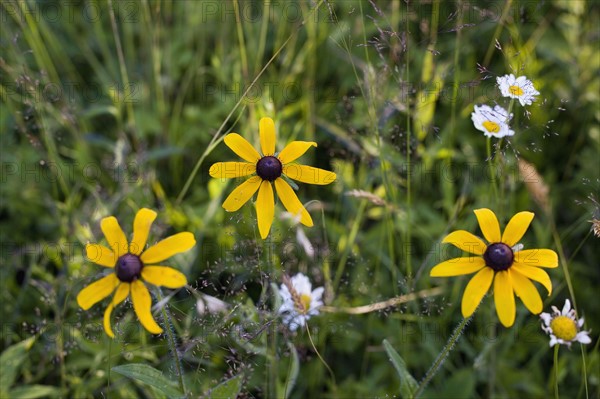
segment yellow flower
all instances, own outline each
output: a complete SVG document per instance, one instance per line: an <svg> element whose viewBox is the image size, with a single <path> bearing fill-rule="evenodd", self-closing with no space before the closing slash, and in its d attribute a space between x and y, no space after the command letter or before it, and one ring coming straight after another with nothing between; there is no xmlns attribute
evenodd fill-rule
<svg viewBox="0 0 600 399"><path fill-rule="evenodd" d="M523 246L518 243L525 233L534 217L532 212L520 212L513 216L501 236L499 223L495 215L491 210L483 208L474 211L481 230L488 244L478 237L464 230L454 231L444 238L443 243L449 243L464 251L480 256L476 257L465 257L450 259L435 266L429 274L434 277L447 277L476 273L466 286L461 305L463 317L469 317L473 313L490 287L494 282L494 298L497 314L502 324L507 327L513 326L516 312L514 295L515 293L532 313L539 314L543 307L541 298L531 279L540 283L551 293L552 284L548 275L541 267L553 268L558 266L558 256L553 250L545 249L519 250Z"/></svg>
<svg viewBox="0 0 600 399"><path fill-rule="evenodd" d="M191 249L196 243L193 234L188 232L179 233L167 238L144 250L151 226L157 215L154 211L143 207L136 214L133 227L133 238L129 243L116 218L111 216L101 219L101 229L111 248L98 244L86 244L86 256L95 263L108 268L112 268L114 272L89 285L79 292L77 299L79 306L86 310L113 293L112 299L104 314L104 328L108 336L114 338L110 318L113 308L131 295L134 309L142 325L150 332L154 334L162 333L162 329L154 320L151 313L151 299L150 294L144 282L169 288L181 288L187 284L187 278L180 272L167 266L155 265L174 255Z"/></svg>
<svg viewBox="0 0 600 399"><path fill-rule="evenodd" d="M246 162L219 162L212 165L209 171L210 176L217 178L234 178L253 175L232 191L223 204L223 208L229 212L237 211L258 191L256 203L256 210L260 235L264 239L268 236L274 215L274 198L273 183L279 198L288 212L299 218L301 223L309 227L313 226L313 221L291 187L282 176L305 183L323 185L332 183L336 178L336 173L313 167L292 163L312 147L318 146L315 142L295 141L291 142L279 153L275 153L275 144L276 138L274 121L270 118L264 116L259 123L259 130L262 155L245 139L237 133L232 133L225 136L225 144Z"/></svg>

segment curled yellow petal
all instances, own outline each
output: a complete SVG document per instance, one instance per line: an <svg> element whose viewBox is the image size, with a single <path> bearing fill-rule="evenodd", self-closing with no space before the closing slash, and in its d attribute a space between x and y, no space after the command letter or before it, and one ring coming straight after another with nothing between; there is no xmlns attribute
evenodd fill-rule
<svg viewBox="0 0 600 399"><path fill-rule="evenodd" d="M119 281L115 273L112 273L89 285L80 291L77 296L77 302L82 309L87 310L95 304L105 298L112 293L119 283Z"/></svg>
<svg viewBox="0 0 600 399"><path fill-rule="evenodd" d="M129 248L127 239L116 218L112 216L101 219L101 229L104 234L106 239L111 247L114 253L117 258L123 255L128 252Z"/></svg>
<svg viewBox="0 0 600 399"><path fill-rule="evenodd" d="M497 218L495 214L490 210L486 208L482 208L474 211L478 220L479 225L482 232L484 236L489 243L498 243L501 239L501 235L499 223Z"/></svg>
<svg viewBox="0 0 600 399"><path fill-rule="evenodd" d="M180 288L187 284L187 279L184 274L170 267L164 266L145 266L142 270L141 275L144 280L156 286L162 286L173 289Z"/></svg>
<svg viewBox="0 0 600 399"><path fill-rule="evenodd" d="M131 294L134 310L140 322L146 330L153 334L159 334L163 332L162 328L156 323L151 313L151 299L150 294L146 286L139 280L136 280L131 283Z"/></svg>
<svg viewBox="0 0 600 399"><path fill-rule="evenodd" d="M442 243L449 243L466 252L472 253L478 255L483 255L487 247L485 243L478 237L464 230L458 230L449 234L443 239Z"/></svg>
<svg viewBox="0 0 600 399"><path fill-rule="evenodd" d="M433 268L430 273L430 276L435 277L446 277L470 274L478 271L485 267L485 261L480 257L461 257L448 260L440 263Z"/></svg>
<svg viewBox="0 0 600 399"><path fill-rule="evenodd" d="M512 268L508 270L515 294L518 296L529 311L534 314L539 314L543 308L543 304L539 293L533 283L528 279L517 271L512 270Z"/></svg>
<svg viewBox="0 0 600 399"><path fill-rule="evenodd" d="M515 263L511 266L511 270L515 271L530 279L540 283L547 289L549 296L552 292L552 283L550 278L548 274L545 270L535 267L530 266L523 264Z"/></svg>
<svg viewBox="0 0 600 399"><path fill-rule="evenodd" d="M494 281L494 300L497 314L501 323L506 327L511 327L514 323L516 312L516 308L512 282L508 271L501 271L496 273Z"/></svg>
<svg viewBox="0 0 600 399"><path fill-rule="evenodd" d="M287 211L296 217L300 216L300 222L307 227L312 227L313 223L312 218L298 198L293 190L285 180L279 178L275 180L275 187L279 198Z"/></svg>
<svg viewBox="0 0 600 399"><path fill-rule="evenodd" d="M134 226L133 237L129 247L129 252L135 255L139 255L143 250L146 244L150 229L153 222L157 216L156 212L147 208L142 208L137 213L134 220Z"/></svg>
<svg viewBox="0 0 600 399"><path fill-rule="evenodd" d="M187 251L193 247L196 243L193 233L187 232L182 232L169 237L152 246L142 253L140 257L141 261L145 264L153 264L164 260L176 254Z"/></svg>
<svg viewBox="0 0 600 399"><path fill-rule="evenodd" d="M481 302L483 297L489 289L493 280L494 272L491 268L485 267L478 272L469 282L466 287L462 298L461 309L464 318L471 316Z"/></svg>
<svg viewBox="0 0 600 399"><path fill-rule="evenodd" d="M274 120L268 117L262 117L259 122L259 131L261 147L264 156L273 156L275 152L275 144L276 138Z"/></svg>
<svg viewBox="0 0 600 399"><path fill-rule="evenodd" d="M326 185L335 181L337 177L335 173L330 171L305 165L288 164L283 166L283 172L287 177L305 183L319 185Z"/></svg>
<svg viewBox="0 0 600 399"><path fill-rule="evenodd" d="M86 244L86 256L88 260L99 265L112 268L114 267L117 261L114 252L110 249L102 245L98 244Z"/></svg>
<svg viewBox="0 0 600 399"><path fill-rule="evenodd" d="M272 223L274 215L274 198L272 186L270 182L266 180L264 180L261 185L258 194L256 204L256 208L259 232L263 240L268 236Z"/></svg>
<svg viewBox="0 0 600 399"><path fill-rule="evenodd" d="M226 135L224 139L225 144L238 155L238 156L247 161L255 164L261 157L260 155L249 142L237 133L231 133Z"/></svg>
<svg viewBox="0 0 600 399"><path fill-rule="evenodd" d="M255 173L256 169L256 165L251 163L245 162L219 162L212 165L209 170L209 175L214 178L234 178L246 176Z"/></svg>
<svg viewBox="0 0 600 399"><path fill-rule="evenodd" d="M519 242L527 230L530 224L534 217L534 213L525 211L526 212L520 212L513 216L506 227L502 236L502 242L512 247Z"/></svg>
<svg viewBox="0 0 600 399"><path fill-rule="evenodd" d="M118 287L115 293L111 302L106 309L104 314L103 323L106 334L111 338L114 338L114 334L111 327L111 314L113 309L120 303L126 299L129 294L130 284L128 283L121 283Z"/></svg>
<svg viewBox="0 0 600 399"><path fill-rule="evenodd" d="M311 147L317 147L317 143L313 142L299 141L293 141L286 146L280 153L278 156L279 160L285 165L286 164L294 161L301 156Z"/></svg>

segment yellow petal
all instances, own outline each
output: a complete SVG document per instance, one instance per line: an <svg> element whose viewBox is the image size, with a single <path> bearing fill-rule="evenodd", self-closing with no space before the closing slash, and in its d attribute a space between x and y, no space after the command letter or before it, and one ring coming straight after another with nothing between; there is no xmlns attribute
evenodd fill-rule
<svg viewBox="0 0 600 399"><path fill-rule="evenodd" d="M86 244L86 255L87 259L99 265L112 268L116 265L117 260L112 250L102 245L98 244Z"/></svg>
<svg viewBox="0 0 600 399"><path fill-rule="evenodd" d="M440 263L433 268L430 273L430 276L435 277L446 277L470 274L478 271L485 267L485 261L480 257L461 257L448 260Z"/></svg>
<svg viewBox="0 0 600 399"><path fill-rule="evenodd" d="M255 173L256 169L256 165L251 163L243 162L219 162L212 165L209 170L209 175L214 178L234 178L246 176Z"/></svg>
<svg viewBox="0 0 600 399"><path fill-rule="evenodd" d="M502 242L512 247L519 242L525 233L534 217L534 213L525 211L526 212L520 212L513 216L506 227L502 236Z"/></svg>
<svg viewBox="0 0 600 399"><path fill-rule="evenodd" d="M186 275L170 267L162 266L145 266L142 270L141 275L144 280L156 286L162 286L174 289L184 287L187 283Z"/></svg>
<svg viewBox="0 0 600 399"><path fill-rule="evenodd" d="M485 267L478 272L469 282L466 287L462 298L461 309L464 318L471 316L481 302L483 297L489 289L494 276L494 272L491 268Z"/></svg>
<svg viewBox="0 0 600 399"><path fill-rule="evenodd" d="M501 239L501 235L499 223L494 213L490 210L486 208L482 208L474 211L478 220L479 225L482 232L484 236L489 243L498 243Z"/></svg>
<svg viewBox="0 0 600 399"><path fill-rule="evenodd" d="M336 181L336 173L322 169L304 165L283 165L283 173L290 178L305 183L320 185L326 185Z"/></svg>
<svg viewBox="0 0 600 399"><path fill-rule="evenodd" d="M280 153L278 157L282 164L286 164L292 162L301 156L311 147L317 147L317 143L313 142L299 141L293 141L286 146Z"/></svg>
<svg viewBox="0 0 600 399"><path fill-rule="evenodd" d="M136 280L131 283L131 294L134 310L141 324L152 334L159 334L163 332L162 328L155 322L151 313L151 298L147 288L140 280Z"/></svg>
<svg viewBox="0 0 600 399"><path fill-rule="evenodd" d="M141 254L140 258L144 264L153 264L164 260L176 254L187 251L193 247L196 243L193 233L187 232L182 232L166 238L149 248Z"/></svg>
<svg viewBox="0 0 600 399"><path fill-rule="evenodd" d="M547 290L549 296L552 292L552 283L550 278L548 274L545 270L539 268L517 263L513 263L510 270L513 270L532 280L536 281L542 284Z"/></svg>
<svg viewBox="0 0 600 399"><path fill-rule="evenodd" d="M494 282L494 300L497 314L501 323L506 327L511 327L514 323L516 311L515 301L511 279L507 271L501 271L496 274Z"/></svg>
<svg viewBox="0 0 600 399"><path fill-rule="evenodd" d="M263 240L268 236L272 223L274 215L274 199L273 190L270 182L266 180L262 182L259 190L256 203L256 207L259 232Z"/></svg>
<svg viewBox="0 0 600 399"><path fill-rule="evenodd" d="M130 283L121 283L118 287L115 293L111 302L105 310L103 322L105 331L110 338L114 338L114 334L111 327L111 314L113 309L129 295Z"/></svg>
<svg viewBox="0 0 600 399"><path fill-rule="evenodd" d="M264 156L273 156L275 152L275 143L276 139L275 134L275 127L274 122L271 118L267 117L260 118L259 127L259 131L261 147Z"/></svg>
<svg viewBox="0 0 600 399"><path fill-rule="evenodd" d="M258 189L260 185L263 180L258 176L253 176L248 179L233 190L224 202L222 206L226 211L231 212L236 211L250 199Z"/></svg>
<svg viewBox="0 0 600 399"><path fill-rule="evenodd" d="M517 271L514 271L512 268L508 270L513 286L515 294L519 297L529 311L534 314L539 314L543 308L543 304L539 293L533 283L528 279Z"/></svg>
<svg viewBox="0 0 600 399"><path fill-rule="evenodd" d="M226 135L224 139L225 144L237 154L238 156L247 161L255 164L261 157L260 155L249 142L237 133L231 133Z"/></svg>
<svg viewBox="0 0 600 399"><path fill-rule="evenodd" d="M137 213L135 217L134 224L133 238L129 246L129 252L135 255L142 253L146 244L150 229L153 222L157 216L156 212L147 208L142 208Z"/></svg>
<svg viewBox="0 0 600 399"><path fill-rule="evenodd" d="M443 239L442 243L449 243L464 251L475 254L479 255L483 255L487 247L485 243L481 239L474 235L464 230L458 230L453 232L448 235Z"/></svg>
<svg viewBox="0 0 600 399"><path fill-rule="evenodd" d="M280 178L277 178L274 183L279 198L287 211L296 217L300 215L300 222L307 227L313 227L313 222L310 215L299 200L294 191L286 181Z"/></svg>
<svg viewBox="0 0 600 399"><path fill-rule="evenodd" d="M112 216L101 219L101 229L104 233L105 237L112 249L117 258L127 253L129 248L127 239L116 218Z"/></svg>
<svg viewBox="0 0 600 399"><path fill-rule="evenodd" d="M558 266L558 256L556 252L552 250L546 249L532 249L528 250L524 250L520 251L514 253L515 258L514 259L515 263L537 267L554 268Z"/></svg>
<svg viewBox="0 0 600 399"><path fill-rule="evenodd" d="M77 296L77 302L82 309L87 310L95 304L105 298L112 293L119 283L119 281L115 273L112 273L108 275L82 289Z"/></svg>

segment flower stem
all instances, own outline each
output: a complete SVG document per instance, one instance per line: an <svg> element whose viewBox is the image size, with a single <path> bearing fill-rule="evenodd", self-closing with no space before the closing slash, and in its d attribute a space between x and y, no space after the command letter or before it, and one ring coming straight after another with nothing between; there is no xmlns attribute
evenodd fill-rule
<svg viewBox="0 0 600 399"><path fill-rule="evenodd" d="M473 315L463 319L455 329L448 340L446 345L435 360L425 376L417 388L412 398L418 398L423 392L426 387L438 371L443 363L454 347L464 330L471 320Z"/></svg>
<svg viewBox="0 0 600 399"><path fill-rule="evenodd" d="M161 312L165 326L165 330L168 340L170 350L175 360L175 365L178 376L179 382L179 386L184 396L187 396L183 375L182 365L178 354L176 341L173 327L170 314L167 308L166 304L164 304L161 309ZM160 288L157 288L157 296L160 303L163 299L162 291Z"/></svg>
<svg viewBox="0 0 600 399"><path fill-rule="evenodd" d="M555 373L554 384L554 395L556 399L560 398L559 397L558 384L558 366L559 368L558 361L558 354L560 345L556 343L554 350L554 369Z"/></svg>
<svg viewBox="0 0 600 399"><path fill-rule="evenodd" d="M493 198L494 202L497 199L496 174L494 169L494 165L493 161L492 152L491 137L487 137L487 157L489 165L490 173L490 180L492 188Z"/></svg>

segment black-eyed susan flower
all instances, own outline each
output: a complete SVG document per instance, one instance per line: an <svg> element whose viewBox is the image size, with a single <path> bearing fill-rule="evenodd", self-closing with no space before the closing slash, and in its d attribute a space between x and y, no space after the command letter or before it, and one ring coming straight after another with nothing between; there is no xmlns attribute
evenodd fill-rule
<svg viewBox="0 0 600 399"><path fill-rule="evenodd" d="M498 219L491 210L483 208L474 211L487 244L480 238L464 230L455 231L446 236L442 242L451 244L465 251L479 256L460 257L448 260L437 265L430 272L431 277L449 277L476 273L466 286L462 300L461 309L464 317L470 317L494 282L494 300L498 316L503 326L510 327L514 323L516 311L514 295L518 296L528 310L535 314L539 314L543 307L541 297L531 280L539 282L551 293L552 284L548 275L542 268L553 268L558 266L558 256L554 251L547 249L520 250L523 246L519 242L525 233L534 217L533 212L520 212L513 216L501 235Z"/></svg>
<svg viewBox="0 0 600 399"><path fill-rule="evenodd" d="M541 313L540 317L543 321L542 329L551 336L549 344L551 347L557 344L562 344L569 347L574 342L579 342L583 344L588 344L592 342L589 336L589 331L580 331L584 323L584 318L577 319L577 315L575 310L571 309L571 305L569 299L566 300L561 313L555 306L552 306L553 314Z"/></svg>
<svg viewBox="0 0 600 399"><path fill-rule="evenodd" d="M517 78L512 74L497 77L497 84L503 96L511 98L518 99L522 106L529 105L536 99L535 97L540 94L534 87L532 82L525 77L527 76L521 76Z"/></svg>
<svg viewBox="0 0 600 399"><path fill-rule="evenodd" d="M209 171L210 176L217 178L233 178L251 176L243 183L234 189L223 203L223 208L229 212L237 211L258 191L256 202L256 208L259 232L263 240L268 236L274 216L274 195L273 184L277 194L287 211L299 218L301 223L309 227L313 226L313 222L310 216L284 177L310 184L324 185L332 183L336 178L336 173L309 166L297 164L294 161L304 154L309 148L318 146L315 142L295 141L291 142L281 151L276 154L275 147L276 136L274 123L271 118L265 117L259 121L259 130L261 150L262 154L257 151L249 142L237 133L232 133L225 136L225 144L246 162L219 162L212 165Z"/></svg>
<svg viewBox="0 0 600 399"><path fill-rule="evenodd" d="M493 109L487 105L482 105L480 106L474 105L474 111L471 115L471 118L476 129L482 131L486 137L491 137L500 138L514 135L514 131L510 129L509 122L513 115L508 113L505 109L498 105L496 105Z"/></svg>
<svg viewBox="0 0 600 399"><path fill-rule="evenodd" d="M87 310L100 301L112 294L112 298L104 314L104 328L107 335L114 338L110 320L112 309L131 295L134 310L141 324L150 332L154 334L162 333L162 329L155 321L151 313L151 296L145 283L170 288L180 288L188 284L184 274L172 268L158 264L174 255L191 249L196 243L192 233L184 232L173 235L144 250L151 226L157 215L154 211L143 207L136 214L133 226L133 236L130 243L115 217L111 216L101 219L101 230L111 248L98 244L86 244L86 257L98 265L112 269L111 273L81 290L76 299L82 309Z"/></svg>
<svg viewBox="0 0 600 399"><path fill-rule="evenodd" d="M279 292L283 302L278 311L283 316L283 322L291 331L295 331L298 327L303 327L308 319L319 314L319 308L323 306L322 297L324 291L324 287L319 287L312 290L312 285L308 277L300 272L291 278L285 276Z"/></svg>

